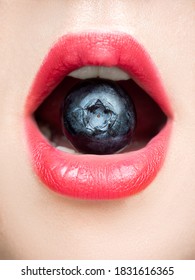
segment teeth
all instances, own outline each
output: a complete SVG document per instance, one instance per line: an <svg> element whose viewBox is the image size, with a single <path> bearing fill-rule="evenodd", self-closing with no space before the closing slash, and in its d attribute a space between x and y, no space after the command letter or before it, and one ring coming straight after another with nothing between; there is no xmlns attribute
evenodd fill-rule
<svg viewBox="0 0 195 280"><path fill-rule="evenodd" d="M70 76L76 78L82 79L95 78L101 78L108 79L116 81L121 80L126 80L130 79L130 76L126 73L120 69L116 67L92 66L86 66L81 68L80 68L72 72L67 76Z"/></svg>
<svg viewBox="0 0 195 280"><path fill-rule="evenodd" d="M40 129L43 134L47 139L51 139L51 133L50 129L46 126L40 126Z"/></svg>
<svg viewBox="0 0 195 280"><path fill-rule="evenodd" d="M69 153L76 154L76 153L77 152L72 149L67 148L62 146L57 146L56 149L61 151Z"/></svg>
<svg viewBox="0 0 195 280"><path fill-rule="evenodd" d="M52 146L61 151L74 154L77 153L74 149L71 148L73 147L66 147L60 145L63 145L65 142L66 144L66 145L70 146L68 142L67 143L67 139L63 136L58 136L52 137L52 134L48 126L44 125L42 125L41 127L40 125L40 130L44 136L48 139ZM51 142L51 138L53 138L52 140Z"/></svg>

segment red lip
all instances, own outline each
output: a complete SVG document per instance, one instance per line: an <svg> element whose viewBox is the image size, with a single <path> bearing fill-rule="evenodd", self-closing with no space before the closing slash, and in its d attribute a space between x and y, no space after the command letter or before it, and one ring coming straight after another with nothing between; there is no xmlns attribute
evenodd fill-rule
<svg viewBox="0 0 195 280"><path fill-rule="evenodd" d="M166 94L156 68L144 48L129 35L121 33L83 33L64 36L54 45L47 55L36 76L26 102L25 111L25 130L31 158L34 170L43 183L53 190L61 194L79 198L90 199L113 199L128 196L136 193L146 188L155 177L159 171L165 158L172 124L172 111ZM58 150L50 144L40 132L32 116L36 109L42 102L69 72L86 65L116 66L128 72L133 79L156 101L167 116L168 120L164 128L143 148L136 151L120 154L100 156L96 155L85 155L69 154Z"/></svg>

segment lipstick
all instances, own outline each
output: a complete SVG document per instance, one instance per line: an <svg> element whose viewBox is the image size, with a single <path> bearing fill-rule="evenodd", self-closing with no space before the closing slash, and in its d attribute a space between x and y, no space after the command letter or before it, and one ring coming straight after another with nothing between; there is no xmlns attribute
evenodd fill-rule
<svg viewBox="0 0 195 280"><path fill-rule="evenodd" d="M160 78L158 71L144 47L129 35L124 33L110 33L88 32L89 33L69 34L62 37L57 41L46 56L34 80L26 101L24 116L24 122L25 132L30 159L34 171L41 180L45 186L61 194L82 199L111 199L120 198L132 195L141 191L147 187L154 179L162 167L167 151L168 144L171 132L173 113L167 95ZM84 66L96 66L117 67L128 73L140 87L144 89L160 107L166 115L168 119L167 123L156 136L152 138L146 146L138 150L119 154L103 155L73 154L58 150L47 141L40 131L33 117L33 114L39 106L51 93L68 74Z"/></svg>

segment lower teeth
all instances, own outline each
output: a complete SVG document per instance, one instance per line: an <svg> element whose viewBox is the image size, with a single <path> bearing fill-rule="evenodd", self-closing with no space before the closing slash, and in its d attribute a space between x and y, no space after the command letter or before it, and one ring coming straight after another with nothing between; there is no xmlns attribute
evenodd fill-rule
<svg viewBox="0 0 195 280"><path fill-rule="evenodd" d="M39 126L40 130L45 137L49 140L51 140L52 135L51 131L48 126L44 125L41 125Z"/></svg>
<svg viewBox="0 0 195 280"><path fill-rule="evenodd" d="M56 146L56 149L64 152L75 154L77 153L78 154L77 152L72 149L67 148L62 146Z"/></svg>
<svg viewBox="0 0 195 280"><path fill-rule="evenodd" d="M73 147L72 146L66 138L65 136L61 135L53 136L52 133L50 129L47 125L40 125L40 130L45 137L53 147L54 147L58 150L66 153L77 154L81 154ZM133 141L131 145L131 147L127 147L124 149L122 149L122 153L137 150L142 148L146 145L147 141ZM63 145L66 144L66 146ZM119 152L120 154L120 151Z"/></svg>
<svg viewBox="0 0 195 280"><path fill-rule="evenodd" d="M78 153L74 148L70 146L69 141L67 140L65 136L59 136L61 135L53 136L51 131L49 127L45 125L40 125L40 130L45 137L53 147L54 147L58 150L65 152L74 154ZM69 146L69 147L64 146L67 142L67 146Z"/></svg>

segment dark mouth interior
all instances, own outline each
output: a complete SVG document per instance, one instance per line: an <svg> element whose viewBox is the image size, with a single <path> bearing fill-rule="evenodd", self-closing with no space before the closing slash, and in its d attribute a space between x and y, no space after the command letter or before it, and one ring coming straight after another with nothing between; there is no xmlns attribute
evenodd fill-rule
<svg viewBox="0 0 195 280"><path fill-rule="evenodd" d="M119 81L117 82L130 96L133 101L136 111L137 119L137 123L133 138L131 144L121 151L121 153L137 150L142 148L146 146L149 141L158 134L167 122L167 117L155 101L140 87L131 79L123 81ZM57 146L61 146L69 148L75 150L71 143L67 140L63 134L62 130L61 115L61 108L64 98L68 93L71 88L81 81L78 79L67 76L56 88L44 101L37 109L34 114L35 120L39 128L43 133L47 139L52 145ZM47 133L44 132L47 130Z"/></svg>

